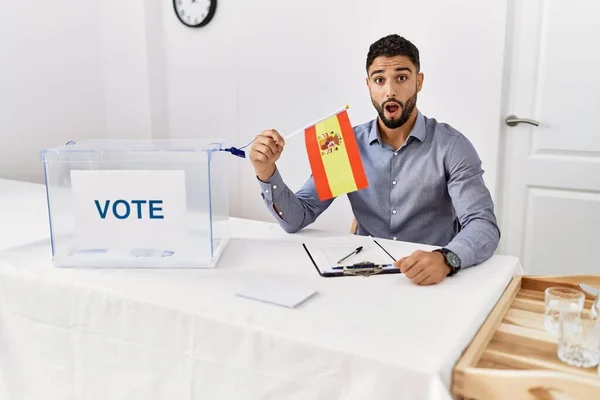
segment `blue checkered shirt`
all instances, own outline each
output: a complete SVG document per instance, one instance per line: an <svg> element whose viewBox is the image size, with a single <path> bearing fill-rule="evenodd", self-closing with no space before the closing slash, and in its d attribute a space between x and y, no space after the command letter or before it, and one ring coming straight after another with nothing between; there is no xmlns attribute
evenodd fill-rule
<svg viewBox="0 0 600 400"><path fill-rule="evenodd" d="M489 258L497 248L500 236L494 211L494 204L484 182L480 159L471 142L462 134L448 125L426 117L419 112L414 126L405 144L398 149L394 149L382 142L376 119L353 128L356 137L362 161L369 184L368 188L352 192L347 194L358 225L357 234L389 239L446 247L459 256L463 268L478 264ZM327 209L334 199L321 201L318 197L312 175L295 194L286 185L277 169L273 176L265 182L258 180L263 198L268 208L285 231L291 233L296 232L314 222L319 215ZM275 211L274 206L279 210L280 214Z"/></svg>

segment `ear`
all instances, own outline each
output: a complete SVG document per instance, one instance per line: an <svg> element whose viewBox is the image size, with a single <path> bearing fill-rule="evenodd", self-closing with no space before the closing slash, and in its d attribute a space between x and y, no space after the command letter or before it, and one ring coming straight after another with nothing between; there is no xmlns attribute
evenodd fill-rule
<svg viewBox="0 0 600 400"><path fill-rule="evenodd" d="M368 77L366 77L365 80L367 86L370 91L370 81Z"/></svg>
<svg viewBox="0 0 600 400"><path fill-rule="evenodd" d="M421 91L424 79L424 75L421 71L417 76L417 92L419 92Z"/></svg>

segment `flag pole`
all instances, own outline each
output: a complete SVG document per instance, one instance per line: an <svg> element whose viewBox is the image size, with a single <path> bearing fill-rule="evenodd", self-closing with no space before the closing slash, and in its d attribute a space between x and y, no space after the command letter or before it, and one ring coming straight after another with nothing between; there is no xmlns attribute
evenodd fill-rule
<svg viewBox="0 0 600 400"><path fill-rule="evenodd" d="M345 105L344 107L321 118L311 123L284 137L284 140L288 141L287 140L296 135L303 132L308 128L326 119L338 114L339 113L345 110L349 109L349 105Z"/></svg>
<svg viewBox="0 0 600 400"><path fill-rule="evenodd" d="M324 120L340 113L348 109L349 109L349 105L344 105L346 106L342 108L321 118L286 136L284 138L286 141L294 136L299 135L297 134L304 132L308 128ZM219 151L223 151L231 153L231 154L242 158L246 157L245 151L243 149L251 145L258 136L256 136L251 142L239 148L231 146L227 148L219 149Z"/></svg>

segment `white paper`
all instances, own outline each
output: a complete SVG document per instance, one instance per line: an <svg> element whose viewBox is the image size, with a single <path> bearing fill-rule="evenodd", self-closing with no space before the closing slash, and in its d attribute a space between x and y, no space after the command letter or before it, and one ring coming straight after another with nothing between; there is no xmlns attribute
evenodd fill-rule
<svg viewBox="0 0 600 400"><path fill-rule="evenodd" d="M309 287L282 280L266 279L254 281L238 291L236 295L241 297L273 304L290 308L294 308L317 293L317 291Z"/></svg>
<svg viewBox="0 0 600 400"><path fill-rule="evenodd" d="M384 269L394 269L393 263L396 260L391 256L371 238L363 237L359 239L352 237L348 238L337 238L319 239L308 241L304 243L317 266L322 273L339 271L340 267L367 262L379 265L384 265ZM362 251L347 258L340 263L338 261L352 252L360 246L362 246Z"/></svg>
<svg viewBox="0 0 600 400"><path fill-rule="evenodd" d="M184 243L186 236L186 202L185 171L175 170L156 171L144 170L72 170L71 175L77 244L79 248L92 248L103 249L114 248L125 249L140 248L172 250ZM113 213L123 216L128 209L127 218L119 219ZM119 205L114 203L120 200ZM139 203L131 203L132 200Z"/></svg>

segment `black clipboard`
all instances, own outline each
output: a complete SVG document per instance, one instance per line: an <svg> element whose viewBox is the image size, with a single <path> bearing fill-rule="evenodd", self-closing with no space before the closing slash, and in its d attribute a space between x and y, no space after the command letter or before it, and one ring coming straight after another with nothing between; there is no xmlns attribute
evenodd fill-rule
<svg viewBox="0 0 600 400"><path fill-rule="evenodd" d="M302 244L302 245L316 270L319 275L323 277L359 276L365 276L402 273L399 268L390 268L386 269L380 266L378 266L372 263L360 265L356 264L349 265L338 271L329 271L321 272L305 243ZM372 241L383 250L390 258L394 263L396 259L379 243L375 240Z"/></svg>

